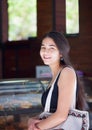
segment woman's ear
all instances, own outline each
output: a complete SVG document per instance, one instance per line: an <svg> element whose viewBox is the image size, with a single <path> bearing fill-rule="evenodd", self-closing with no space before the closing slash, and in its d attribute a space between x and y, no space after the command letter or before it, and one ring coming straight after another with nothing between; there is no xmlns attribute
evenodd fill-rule
<svg viewBox="0 0 92 130"><path fill-rule="evenodd" d="M60 54L60 60L64 59L63 58L61 51Z"/></svg>

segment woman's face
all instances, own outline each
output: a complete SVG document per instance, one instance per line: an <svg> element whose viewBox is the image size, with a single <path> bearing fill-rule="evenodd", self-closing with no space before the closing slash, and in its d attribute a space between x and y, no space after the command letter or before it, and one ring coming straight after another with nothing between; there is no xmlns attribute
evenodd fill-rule
<svg viewBox="0 0 92 130"><path fill-rule="evenodd" d="M48 38L45 38L43 39L40 51L40 55L44 63L44 64L49 65L54 65L60 63L60 60L61 56L59 51L55 43L52 38L46 37Z"/></svg>

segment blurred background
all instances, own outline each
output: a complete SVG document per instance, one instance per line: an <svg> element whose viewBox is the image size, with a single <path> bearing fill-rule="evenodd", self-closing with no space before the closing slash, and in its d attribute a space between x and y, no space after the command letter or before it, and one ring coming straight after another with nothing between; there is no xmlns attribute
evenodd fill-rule
<svg viewBox="0 0 92 130"><path fill-rule="evenodd" d="M80 77L81 81L85 87L85 94L87 98L90 116L90 130L92 129L92 0L87 0L89 1L83 0L27 0L29 1L21 0L0 0L0 130L27 130L27 124L28 118L34 116L42 111L40 99L43 92L46 88L51 79L51 75L50 71L48 67L43 65L42 61L41 61L39 53L41 40L42 36L47 32L54 30L59 31L64 33L68 40L70 44L71 48L70 54L71 60L76 70Z"/></svg>

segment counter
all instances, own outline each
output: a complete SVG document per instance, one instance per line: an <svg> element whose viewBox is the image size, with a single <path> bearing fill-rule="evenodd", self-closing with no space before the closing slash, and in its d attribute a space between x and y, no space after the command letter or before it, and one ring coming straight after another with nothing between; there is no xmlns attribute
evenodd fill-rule
<svg viewBox="0 0 92 130"><path fill-rule="evenodd" d="M37 113L38 113L42 110L41 105L41 98L42 94L46 88L49 82L49 80L34 79L30 78L32 79L14 79L0 80L0 116L14 115L18 115L28 113L32 114L36 112Z"/></svg>

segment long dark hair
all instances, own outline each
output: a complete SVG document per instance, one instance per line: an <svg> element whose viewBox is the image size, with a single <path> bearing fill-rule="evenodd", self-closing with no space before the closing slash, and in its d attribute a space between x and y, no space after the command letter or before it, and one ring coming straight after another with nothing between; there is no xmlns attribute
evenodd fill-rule
<svg viewBox="0 0 92 130"><path fill-rule="evenodd" d="M74 68L70 61L69 55L70 47L69 42L68 41L62 33L54 31L53 31L51 32L50 32L44 35L43 39L47 37L51 38L52 40L53 38L53 42L54 41L56 45L63 57L64 58L60 60L60 63L65 66L70 66ZM86 100L85 99L85 95L83 86L80 81L78 74L76 72L77 78L77 85L76 100L77 98L76 103L76 108L82 110L86 109L85 108L85 104Z"/></svg>

